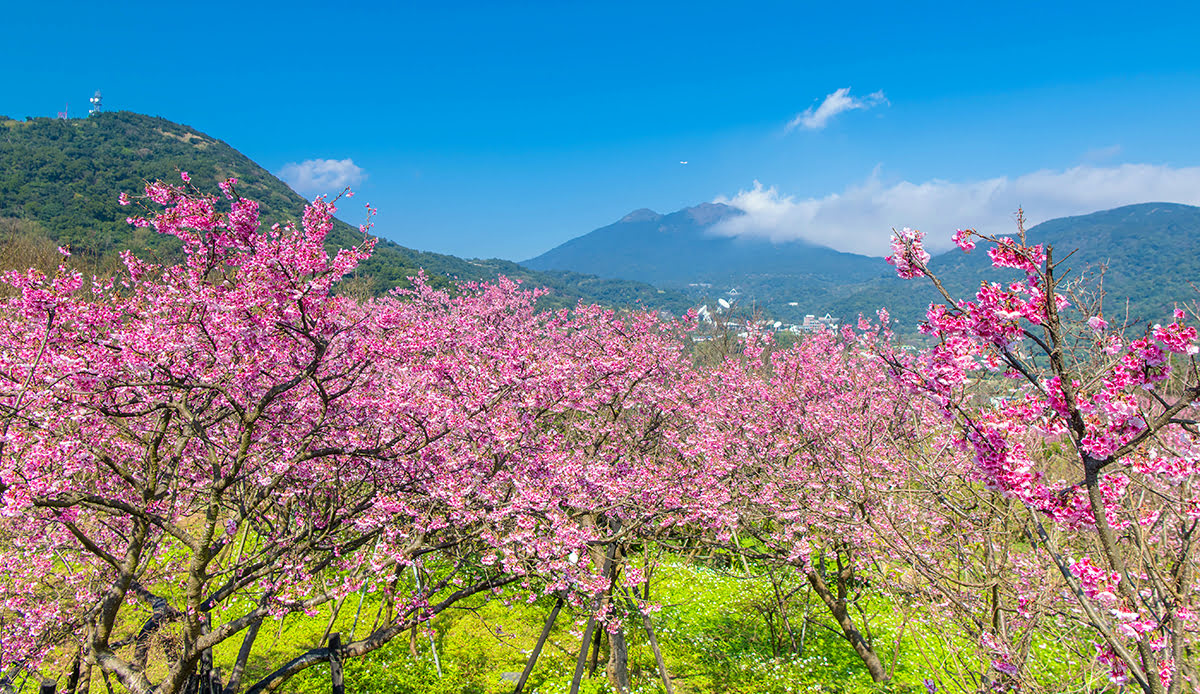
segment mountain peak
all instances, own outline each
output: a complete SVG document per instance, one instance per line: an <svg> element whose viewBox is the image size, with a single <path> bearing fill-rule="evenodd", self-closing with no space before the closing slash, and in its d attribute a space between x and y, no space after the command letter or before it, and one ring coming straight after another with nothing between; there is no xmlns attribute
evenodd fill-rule
<svg viewBox="0 0 1200 694"><path fill-rule="evenodd" d="M703 226L707 226L715 223L730 215L737 214L741 214L741 211L723 203L711 203L707 202L681 210L696 223Z"/></svg>
<svg viewBox="0 0 1200 694"><path fill-rule="evenodd" d="M637 222L656 221L663 217L654 211L647 208L641 208L628 214L619 221L625 223Z"/></svg>

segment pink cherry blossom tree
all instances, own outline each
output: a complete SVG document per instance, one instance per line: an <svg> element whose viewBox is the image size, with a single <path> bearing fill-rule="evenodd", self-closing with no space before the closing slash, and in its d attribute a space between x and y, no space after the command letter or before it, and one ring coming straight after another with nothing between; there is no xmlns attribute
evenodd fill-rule
<svg viewBox="0 0 1200 694"><path fill-rule="evenodd" d="M645 578L646 569L623 560L623 548L680 528L729 524L713 497L719 471L706 456L720 444L704 413L709 384L695 372L679 338L683 326L637 312L618 315L591 305L549 314L534 309L539 294L510 283L460 286L457 295L431 289L418 277L414 288L378 299L356 300L336 292L338 280L371 252L372 240L331 255L324 248L335 204L319 198L306 209L302 225L260 228L256 206L225 181L221 197L158 182L147 187L145 203L163 208L129 220L181 239L186 263L161 269L126 254L122 276L90 281L64 267L51 277L31 270L6 276L18 294L5 304L0 346L0 485L5 564L19 569L0 589L0 666L64 674L67 690L86 691L93 676L114 677L131 691L176 693L200 678L217 682L227 692L273 690L331 653L322 645L296 654L245 681L260 630L293 614L338 609L350 593L372 593L386 604L366 634L341 646L343 657L363 656L462 599L509 586L534 593L559 593L605 620ZM240 645L232 662L214 662L212 648L235 638Z"/></svg>
<svg viewBox="0 0 1200 694"><path fill-rule="evenodd" d="M1196 365L1197 333L1178 309L1171 323L1135 331L1108 323L1099 298L1065 282L1067 257L1056 259L1053 248L1028 242L1020 222L1017 237L989 236L962 229L953 239L964 252L983 242L994 267L1015 270L1023 277L1006 283L984 282L972 299L952 297L930 266L920 232L906 230L895 235L890 261L903 278L929 278L946 302L930 305L922 329L935 343L914 359L897 352L887 353L894 380L929 398L957 428L959 439L973 455L973 475L986 487L1026 510L1025 530L1043 562L1060 573L1082 622L1095 642L1095 658L1109 669L1113 682L1130 682L1146 693L1177 692L1196 684L1196 624L1197 558L1195 547L1200 508L1196 485L1200 438L1195 419L1200 380ZM1002 384L998 395L979 396L981 384ZM997 662L1005 663L1004 645L997 646Z"/></svg>
<svg viewBox="0 0 1200 694"><path fill-rule="evenodd" d="M973 299L954 300L932 271L918 231L898 232L892 261L904 278L929 277L947 301L930 307L924 329L936 344L915 357L893 348L884 328L816 334L783 351L751 331L740 354L698 366L681 339L694 323L584 305L554 313L535 310L539 295L506 280L439 292L417 277L413 288L378 298L352 298L337 283L372 251L372 240L331 254L324 247L337 201L314 200L299 224L261 228L257 206L226 181L216 197L186 185L150 184L134 223L180 239L186 262L161 268L127 254L119 276L88 279L68 269L7 273L13 296L0 306L0 558L10 570L0 585L0 678L22 672L58 673L69 691L88 691L95 677L114 678L129 691L172 694L208 681L229 694L278 690L292 676L332 655L324 642L249 673L261 631L293 614L329 610L331 625L348 596L372 594L382 607L361 636L351 635L338 655L363 656L473 594L553 595L588 615L575 687L598 625L608 627L612 685L628 689L623 628L646 614L652 561L632 558L650 546L711 543L764 566L787 566L802 576L874 680L891 674L856 595L867 589L902 591L928 615L939 609L977 644L989 686L1017 687L1029 681L1028 646L1053 613L1095 641L1095 657L1118 682L1131 681L1148 693L1177 692L1195 678L1197 474L1197 334L1183 314L1139 333L1106 322L1101 302L1065 298L1062 261L1025 239L955 234L964 251L982 239L995 266L1023 273L1018 282L983 284Z"/></svg>
<svg viewBox="0 0 1200 694"><path fill-rule="evenodd" d="M440 476L433 448L453 424L434 365L405 359L422 347L393 340L398 328L330 288L370 252L372 242L329 256L322 247L335 207L320 198L305 210L303 225L259 230L257 204L236 195L231 181L222 184L227 210L219 211L221 199L161 183L147 187L147 199L165 209L130 221L181 239L187 259L184 265L159 269L127 254L124 276L91 281L63 268L54 276L15 271L5 278L20 293L4 306L0 367L3 377L0 482L5 565L14 571L0 589L0 657L8 668L63 667L70 690L86 691L93 673L114 677L131 691L179 692L198 673L212 677L211 648L231 638L243 641L224 688L237 691L262 624L336 600L391 563L412 563L443 545L476 542L469 532L437 532L441 511L412 503ZM403 600L396 619L346 647L347 654L364 653L456 600L512 580L459 561L424 590ZM149 662L160 650L167 674L152 683ZM409 378L391 378L402 364L414 372Z"/></svg>
<svg viewBox="0 0 1200 694"><path fill-rule="evenodd" d="M712 457L730 470L722 481L730 523L718 528L714 540L771 571L784 567L796 572L814 594L832 628L858 656L873 680L882 682L891 678L891 669L885 662L879 639L859 601L871 594L868 586L881 560L869 521L891 488L903 483L896 475L902 461L894 440L912 438L917 419L906 392L888 379L886 363L872 353L875 343L887 337L863 322L859 334L847 327L841 334L827 331L808 336L789 349L768 350L768 337L750 334L743 352L712 369L711 420L721 433L721 445Z"/></svg>

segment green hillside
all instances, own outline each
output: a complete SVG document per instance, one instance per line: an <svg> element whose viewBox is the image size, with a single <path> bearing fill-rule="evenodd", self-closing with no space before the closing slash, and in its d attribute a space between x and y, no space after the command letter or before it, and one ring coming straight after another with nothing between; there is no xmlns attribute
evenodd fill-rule
<svg viewBox="0 0 1200 694"><path fill-rule="evenodd" d="M178 172L185 169L201 187L215 189L216 182L232 176L239 180L239 193L259 201L265 223L298 218L305 200L276 177L222 141L166 119L127 112L105 112L83 119L30 118L20 122L0 115L0 220L9 220L0 230L9 239L13 228L45 235L56 245L70 244L74 252L95 258L101 265L125 248L167 259L178 257L177 241L145 229L134 229L124 222L129 210L116 204L119 192L139 193L147 180L178 180ZM503 259L469 260L447 255L416 251L381 238L373 257L360 268L360 280L367 291L378 292L409 284L407 279L423 267L435 285L446 286L454 280L491 280L501 274L523 281L527 286L546 286L554 291L543 303L550 307L574 304L578 299L614 306L642 305L679 314L688 308L689 300L681 294L632 281L605 279L569 272L535 272ZM352 245L361 235L355 227L339 221L330 237L330 247Z"/></svg>
<svg viewBox="0 0 1200 694"><path fill-rule="evenodd" d="M1096 287L1102 271L1105 315L1120 320L1143 321L1155 322L1168 318L1176 304L1189 304L1200 298L1200 207L1171 203L1143 203L1082 215L1049 220L1027 230L1029 242L1052 245L1056 261L1065 259L1058 272L1066 283L1059 290L1068 294L1081 279L1085 287ZM929 302L942 300L927 282L901 280L885 265L886 275L847 288L853 290L832 303L833 314L848 317L861 313L872 314L878 306L886 306L903 325L912 325L923 316ZM966 255L956 249L934 257L929 266L940 276L953 295L970 298L981 282L1018 278L1016 271L995 271L982 247Z"/></svg>

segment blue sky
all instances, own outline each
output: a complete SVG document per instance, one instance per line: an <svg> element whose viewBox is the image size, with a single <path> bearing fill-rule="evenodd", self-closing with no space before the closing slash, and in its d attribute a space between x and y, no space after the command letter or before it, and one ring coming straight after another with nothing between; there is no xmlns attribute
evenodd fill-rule
<svg viewBox="0 0 1200 694"><path fill-rule="evenodd" d="M1194 45L1200 10L1185 3L822 3L324 3L176 5L56 2L15 4L4 8L5 38L0 51L6 70L0 113L14 117L55 114L67 101L81 115L93 90L103 89L106 107L161 115L224 140L312 196L321 183L347 180L378 209L377 232L404 245L460 255L524 259L645 206L664 213L706 201L725 200L749 213L720 232L814 241L847 250L880 254L892 226L916 226L941 239L962 225L1007 232L1017 204L1035 221L1151 199L1200 204L1200 60Z"/></svg>

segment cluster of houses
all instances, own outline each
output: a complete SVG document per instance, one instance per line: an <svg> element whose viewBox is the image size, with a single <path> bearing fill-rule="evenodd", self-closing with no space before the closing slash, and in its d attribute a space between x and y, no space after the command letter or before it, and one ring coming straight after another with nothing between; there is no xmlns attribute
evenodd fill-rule
<svg viewBox="0 0 1200 694"><path fill-rule="evenodd" d="M746 320L733 320L726 314L743 295L735 286L724 293L729 298L718 298L714 304L708 303L700 305L697 310L699 320L706 325L720 325L741 335L747 329ZM754 327L771 332L799 334L813 333L825 330L836 331L839 327L839 321L827 312L823 317L808 313L800 323L784 323L780 321L759 320ZM693 282L687 286L693 290L704 290L711 289L713 284L705 282ZM799 308L799 301L792 301L787 304L790 308Z"/></svg>
<svg viewBox="0 0 1200 694"><path fill-rule="evenodd" d="M824 329L835 331L839 328L839 322L827 312L823 317L817 317L811 314L806 315L803 321L800 325L793 325L788 328L793 332L815 332Z"/></svg>
<svg viewBox="0 0 1200 694"><path fill-rule="evenodd" d="M813 333L824 330L836 331L839 327L839 321L828 313L821 317L808 313L800 324L791 324L778 321L759 320L753 325L760 330L772 332L785 332L795 334ZM723 299L718 301L718 306L713 310L707 305L701 305L697 310L698 319L703 323L710 325L722 325L728 329L736 331L740 334L746 330L748 323L744 320L721 320L723 311L731 306Z"/></svg>

